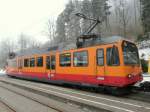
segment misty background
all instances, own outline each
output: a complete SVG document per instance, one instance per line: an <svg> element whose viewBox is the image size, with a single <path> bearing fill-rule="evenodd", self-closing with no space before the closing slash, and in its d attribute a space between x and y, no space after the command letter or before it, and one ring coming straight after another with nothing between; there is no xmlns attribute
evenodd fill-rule
<svg viewBox="0 0 150 112"><path fill-rule="evenodd" d="M103 37L107 37L117 35L136 42L140 41L146 38L148 38L149 30L150 29L148 25L149 21L148 16L149 5L147 5L150 1L148 0L57 0L57 2L44 0L39 2L36 0L30 0L26 2L22 0L16 0L15 6L13 1L7 1L0 5L4 7L1 13L3 13L10 16L5 16L1 15L0 30L1 28L0 35L0 66L2 69L5 65L9 53L14 52L22 52L27 49L37 49L35 48L41 49L46 48L64 43L68 43L70 44L76 42L76 38L86 31L86 30L92 23L92 21L84 20L74 15L79 12L93 18L103 19L102 23L97 26L92 32L100 35ZM4 20L7 24L3 24ZM30 15L27 14L31 11ZM11 7L13 3L14 7ZM13 14L11 10L15 12ZM17 19L16 21L16 17L20 17Z"/></svg>

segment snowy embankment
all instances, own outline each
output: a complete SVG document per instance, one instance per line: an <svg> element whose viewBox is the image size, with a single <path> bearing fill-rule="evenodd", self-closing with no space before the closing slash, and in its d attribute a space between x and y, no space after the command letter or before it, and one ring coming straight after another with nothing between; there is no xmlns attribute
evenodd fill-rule
<svg viewBox="0 0 150 112"><path fill-rule="evenodd" d="M150 83L150 74L143 74L143 81L141 82L149 81Z"/></svg>
<svg viewBox="0 0 150 112"><path fill-rule="evenodd" d="M144 49L139 49L139 54L141 59L144 58L145 60L149 60L150 56L150 48L146 48Z"/></svg>

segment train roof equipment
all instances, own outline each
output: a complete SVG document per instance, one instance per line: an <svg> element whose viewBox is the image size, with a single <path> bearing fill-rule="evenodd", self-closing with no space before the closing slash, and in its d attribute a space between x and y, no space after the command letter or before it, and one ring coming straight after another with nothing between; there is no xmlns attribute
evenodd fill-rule
<svg viewBox="0 0 150 112"><path fill-rule="evenodd" d="M92 46L103 44L110 43L123 39L123 38L119 36L115 36L107 38L102 38L101 35L96 35L98 34L91 33L95 27L99 24L100 24L104 21L105 17L105 16L101 18L101 21L100 19L96 19L94 18L88 17L85 15L81 13L76 13L75 15L81 18L88 20L93 21L93 25L92 23L87 30L77 38L76 44L77 48L80 48Z"/></svg>
<svg viewBox="0 0 150 112"><path fill-rule="evenodd" d="M93 33L91 33L96 26L104 21L104 17L101 18L101 20L93 18L88 17L83 14L79 13L76 13L75 15L84 19L90 20L93 21L93 24L89 26L89 28L82 34L78 37L77 36L77 40L76 43L72 43L72 44L69 42L63 42L58 45L46 48L38 48L28 49L15 53L11 53L9 54L9 58L11 59L15 58L16 54L18 56L24 56L38 54L47 54L51 51L53 52L67 50L79 48L89 47L91 46L102 45L116 42L120 40L125 40L124 38L119 36L103 37L100 35Z"/></svg>

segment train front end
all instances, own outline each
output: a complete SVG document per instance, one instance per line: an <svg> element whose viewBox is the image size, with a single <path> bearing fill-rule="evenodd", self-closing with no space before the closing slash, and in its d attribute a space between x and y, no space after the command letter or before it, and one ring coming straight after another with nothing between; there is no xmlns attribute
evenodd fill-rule
<svg viewBox="0 0 150 112"><path fill-rule="evenodd" d="M123 41L121 46L122 50L122 59L124 74L123 74L125 77L124 82L123 80L124 84L125 85L132 85L143 80L142 74L142 70L139 57L138 50L137 46L133 43L128 41Z"/></svg>

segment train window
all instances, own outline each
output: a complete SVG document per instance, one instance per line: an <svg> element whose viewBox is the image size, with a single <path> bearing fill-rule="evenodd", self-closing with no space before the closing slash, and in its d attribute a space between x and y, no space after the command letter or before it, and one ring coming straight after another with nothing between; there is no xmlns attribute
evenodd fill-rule
<svg viewBox="0 0 150 112"><path fill-rule="evenodd" d="M119 65L119 57L118 48L116 47L112 48L107 48L107 65L113 66L111 65L115 66Z"/></svg>
<svg viewBox="0 0 150 112"><path fill-rule="evenodd" d="M46 59L46 69L50 69L50 56L47 56Z"/></svg>
<svg viewBox="0 0 150 112"><path fill-rule="evenodd" d="M102 49L98 49L97 52L97 65L102 66L104 65L104 50Z"/></svg>
<svg viewBox="0 0 150 112"><path fill-rule="evenodd" d="M30 67L34 67L35 65L35 58L31 58L30 61Z"/></svg>
<svg viewBox="0 0 150 112"><path fill-rule="evenodd" d="M140 64L138 50L135 44L125 41L124 41L122 45L123 54L124 60L124 64L127 65L136 65Z"/></svg>
<svg viewBox="0 0 150 112"><path fill-rule="evenodd" d="M86 51L83 51L79 52L75 52L74 55L74 60L73 58L74 62L74 66L79 67L89 66L88 65L88 52Z"/></svg>
<svg viewBox="0 0 150 112"><path fill-rule="evenodd" d="M43 57L38 57L37 60L37 67L42 67L43 65Z"/></svg>
<svg viewBox="0 0 150 112"><path fill-rule="evenodd" d="M15 68L17 67L17 60L15 59L11 59L6 62L8 62L8 66Z"/></svg>
<svg viewBox="0 0 150 112"><path fill-rule="evenodd" d="M60 57L60 66L65 67L71 66L71 53L64 53L66 54L61 54Z"/></svg>
<svg viewBox="0 0 150 112"><path fill-rule="evenodd" d="M24 67L29 67L29 59L24 59Z"/></svg>
<svg viewBox="0 0 150 112"><path fill-rule="evenodd" d="M51 56L51 69L54 70L56 65L56 61L55 56Z"/></svg>

